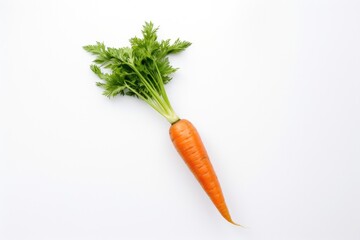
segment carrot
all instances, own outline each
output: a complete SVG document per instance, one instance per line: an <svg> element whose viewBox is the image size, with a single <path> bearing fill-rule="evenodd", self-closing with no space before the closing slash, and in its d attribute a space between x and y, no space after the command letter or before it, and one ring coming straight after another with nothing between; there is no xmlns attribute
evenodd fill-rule
<svg viewBox="0 0 360 240"><path fill-rule="evenodd" d="M157 41L157 32L158 28L154 28L153 24L145 22L142 32L143 38L134 37L130 39L131 46L120 48L110 48L99 42L95 45L84 46L84 49L96 56L94 63L90 66L92 71L102 80L96 85L104 89L103 94L108 97L114 97L118 95L126 95L135 97L145 102L165 118L171 124L170 131L171 138L177 150L191 170L223 217L231 223L235 224L231 218L224 199L221 188L200 137L196 130L190 122L186 120L180 120L171 105L169 99L165 90L164 85L172 79L172 74L178 69L170 66L168 55L181 52L192 44L186 41L182 41L178 39L172 43L168 40Z"/></svg>
<svg viewBox="0 0 360 240"><path fill-rule="evenodd" d="M233 224L237 225L239 224L234 223L230 215L222 192L220 184L201 139L195 127L188 120L182 119L172 124L170 128L170 137L176 149L201 185L212 201L222 216L228 221Z"/></svg>

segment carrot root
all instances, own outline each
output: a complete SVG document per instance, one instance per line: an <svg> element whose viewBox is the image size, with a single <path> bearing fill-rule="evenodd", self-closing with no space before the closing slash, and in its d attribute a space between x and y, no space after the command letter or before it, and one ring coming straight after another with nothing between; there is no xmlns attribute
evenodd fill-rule
<svg viewBox="0 0 360 240"><path fill-rule="evenodd" d="M222 216L229 222L237 226L241 226L232 220L223 195L220 184L199 134L194 126L188 120L182 119L171 125L169 133L173 143L178 152L211 200Z"/></svg>

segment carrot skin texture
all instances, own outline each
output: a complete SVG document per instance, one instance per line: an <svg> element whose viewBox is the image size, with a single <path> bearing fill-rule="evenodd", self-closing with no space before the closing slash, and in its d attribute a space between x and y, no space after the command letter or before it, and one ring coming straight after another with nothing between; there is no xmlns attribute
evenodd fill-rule
<svg viewBox="0 0 360 240"><path fill-rule="evenodd" d="M236 225L231 218L222 192L221 187L202 141L199 134L196 129L192 124L192 123L185 119L182 119L172 124L169 131L171 139L176 149L200 184L222 216L229 222Z"/></svg>

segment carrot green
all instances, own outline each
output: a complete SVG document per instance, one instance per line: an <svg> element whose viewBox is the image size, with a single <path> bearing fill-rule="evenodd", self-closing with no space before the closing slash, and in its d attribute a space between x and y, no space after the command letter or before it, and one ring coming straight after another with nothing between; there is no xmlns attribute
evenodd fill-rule
<svg viewBox="0 0 360 240"><path fill-rule="evenodd" d="M171 105L164 87L164 85L172 79L171 76L177 69L171 66L168 57L169 54L173 54L181 52L192 44L186 41L177 40L171 43L171 39L158 41L157 34L158 28L155 28L152 22L146 22L142 30L142 38L135 37L131 38L129 47L116 48L106 47L104 43L98 42L94 45L89 45L82 47L87 51L95 55L96 58L91 66L91 70L102 80L96 84L104 89L103 95L111 97L122 95L134 96L146 102L154 109L162 115L171 123L173 123L179 120Z"/></svg>

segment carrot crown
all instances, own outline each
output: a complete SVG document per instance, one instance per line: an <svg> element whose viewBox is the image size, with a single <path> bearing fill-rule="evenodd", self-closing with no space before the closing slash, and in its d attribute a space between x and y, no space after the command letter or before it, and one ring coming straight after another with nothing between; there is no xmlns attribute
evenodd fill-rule
<svg viewBox="0 0 360 240"><path fill-rule="evenodd" d="M186 41L182 41L178 39L172 43L170 39L159 41L157 39L157 32L158 28L154 28L153 22L146 22L142 31L142 38L134 37L130 39L131 47L114 48L106 47L104 43L98 42L94 45L88 45L83 48L97 57L89 68L102 80L96 85L104 89L103 94L109 97L114 97L117 95L126 95L136 97L146 102L154 109L162 115L171 123L173 123L179 120L170 103L164 87L164 85L172 79L171 76L177 69L171 66L168 57L169 54L180 53L192 44ZM106 73L102 70L107 68L109 73Z"/></svg>

